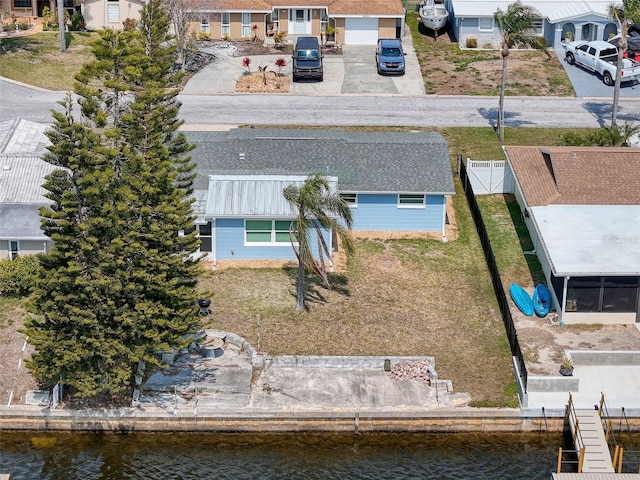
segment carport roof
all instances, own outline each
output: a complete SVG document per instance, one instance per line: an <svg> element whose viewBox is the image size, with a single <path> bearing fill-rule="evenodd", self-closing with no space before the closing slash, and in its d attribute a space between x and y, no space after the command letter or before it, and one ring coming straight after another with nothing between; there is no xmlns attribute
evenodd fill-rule
<svg viewBox="0 0 640 480"><path fill-rule="evenodd" d="M292 185L300 188L306 180L307 176L271 176L249 175L244 176L213 175L209 176L209 186L205 214L217 217L295 217L297 212L284 197L282 193L285 188ZM337 178L327 177L330 193L337 193Z"/></svg>
<svg viewBox="0 0 640 480"><path fill-rule="evenodd" d="M603 275L618 276L640 276L640 205L550 205L530 208L530 214L536 226L541 243L537 248L543 247L555 276L599 276Z"/></svg>
<svg viewBox="0 0 640 480"><path fill-rule="evenodd" d="M191 154L196 164L197 178L194 185L196 189L208 189L209 175L307 175L321 173L338 178L340 192L455 194L447 143L438 133L364 133L346 132L340 129L233 129L228 132L184 132L190 142L198 146Z"/></svg>
<svg viewBox="0 0 640 480"><path fill-rule="evenodd" d="M606 18L608 5L612 2L606 0L566 0L562 1L554 0L529 0L526 3L538 10L542 17L547 18L551 24L585 15L592 14L603 16ZM513 3L513 0L451 0L456 17L487 17L492 16L499 9L505 12L509 5Z"/></svg>

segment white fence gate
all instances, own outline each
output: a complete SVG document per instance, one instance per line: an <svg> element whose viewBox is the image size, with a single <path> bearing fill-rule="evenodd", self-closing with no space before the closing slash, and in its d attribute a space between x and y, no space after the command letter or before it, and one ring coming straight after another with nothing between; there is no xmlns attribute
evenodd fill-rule
<svg viewBox="0 0 640 480"><path fill-rule="evenodd" d="M500 160L475 161L467 158L466 166L469 179L475 195L503 193L514 193L514 189L515 183L513 175L506 161Z"/></svg>

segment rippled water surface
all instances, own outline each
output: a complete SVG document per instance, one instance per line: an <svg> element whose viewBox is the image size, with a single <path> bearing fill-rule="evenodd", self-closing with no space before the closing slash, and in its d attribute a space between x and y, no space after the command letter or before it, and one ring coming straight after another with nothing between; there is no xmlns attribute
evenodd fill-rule
<svg viewBox="0 0 640 480"><path fill-rule="evenodd" d="M53 434L37 432L0 432L0 473L11 473L11 479L83 479L305 479L430 479L549 480L556 465L557 448L564 443L561 434L362 434L357 436L342 434L218 434L214 433L184 434Z"/></svg>

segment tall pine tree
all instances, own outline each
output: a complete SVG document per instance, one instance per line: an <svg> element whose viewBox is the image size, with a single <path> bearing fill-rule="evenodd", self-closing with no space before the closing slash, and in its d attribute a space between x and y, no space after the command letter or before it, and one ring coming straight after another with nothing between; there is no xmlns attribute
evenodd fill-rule
<svg viewBox="0 0 640 480"><path fill-rule="evenodd" d="M44 160L62 168L49 176L44 186L53 205L41 210L43 228L56 244L41 260L41 272L34 294L33 311L24 329L37 350L28 364L39 381L54 384L61 376L77 397L90 397L103 393L118 395L130 393L139 359L148 366L159 365L156 352L174 348L199 325L192 305L199 265L191 256L199 244L194 232L180 237L178 231L193 231L191 199L194 166L187 155L192 148L179 131L178 78L170 73L176 54L168 41L167 16L160 0L145 2L138 30L128 32L102 31L94 47L95 60L84 66L77 78L75 90L81 113L74 118L71 98L64 100L65 113L54 113L54 126L48 134L52 144Z"/></svg>

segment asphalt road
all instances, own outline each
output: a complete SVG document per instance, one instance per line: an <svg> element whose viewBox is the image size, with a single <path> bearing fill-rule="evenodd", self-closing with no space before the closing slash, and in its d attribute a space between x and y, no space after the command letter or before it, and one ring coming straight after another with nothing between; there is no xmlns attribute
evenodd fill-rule
<svg viewBox="0 0 640 480"><path fill-rule="evenodd" d="M264 124L283 125L287 124L339 126L352 125L383 126L495 126L498 109L498 97L438 96L384 96L357 95L315 96L236 94L222 95L180 95L179 99L182 103L181 116L187 125L213 125ZM505 101L506 126L553 127L598 127L610 122L611 100L606 98L507 97ZM61 109L56 103L64 97L64 92L49 92L0 80L0 122L19 117L36 122L51 123L51 109ZM619 119L638 122L640 118L640 99L624 99L620 101Z"/></svg>

